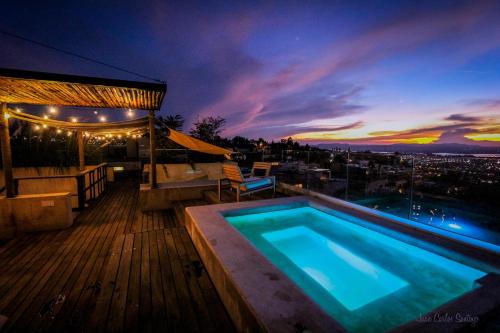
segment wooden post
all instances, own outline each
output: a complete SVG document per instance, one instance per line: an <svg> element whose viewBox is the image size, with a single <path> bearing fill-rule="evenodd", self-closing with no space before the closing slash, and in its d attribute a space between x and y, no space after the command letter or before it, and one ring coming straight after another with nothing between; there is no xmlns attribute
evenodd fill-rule
<svg viewBox="0 0 500 333"><path fill-rule="evenodd" d="M6 194L7 198L11 198L15 196L14 186L12 166L12 161L10 141L9 126L9 122L7 116L7 106L5 102L0 105L0 143L3 169L5 186L6 190Z"/></svg>
<svg viewBox="0 0 500 333"><path fill-rule="evenodd" d="M83 132L80 130L78 131L77 132L78 154L79 156L79 170L81 171L85 170L85 164L84 145L84 141Z"/></svg>
<svg viewBox="0 0 500 333"><path fill-rule="evenodd" d="M155 124L154 111L150 109L149 114L149 121L150 143L150 188L152 189L157 187L156 161L156 145L155 128Z"/></svg>

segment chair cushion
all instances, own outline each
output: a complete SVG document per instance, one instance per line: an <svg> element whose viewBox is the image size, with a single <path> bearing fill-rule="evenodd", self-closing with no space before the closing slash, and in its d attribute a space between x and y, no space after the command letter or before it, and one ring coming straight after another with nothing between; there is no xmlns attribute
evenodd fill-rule
<svg viewBox="0 0 500 333"><path fill-rule="evenodd" d="M245 183L241 184L240 186L240 190L245 191L249 191L254 190L260 188L267 187L271 185L272 185L272 179L270 178L260 178L253 177L245 179Z"/></svg>

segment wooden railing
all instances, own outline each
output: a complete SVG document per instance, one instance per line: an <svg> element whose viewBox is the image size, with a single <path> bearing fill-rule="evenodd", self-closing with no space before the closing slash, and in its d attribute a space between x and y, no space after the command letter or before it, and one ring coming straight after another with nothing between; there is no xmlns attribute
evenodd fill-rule
<svg viewBox="0 0 500 333"><path fill-rule="evenodd" d="M23 181L53 179L76 179L76 193L69 193L73 197L77 197L77 206L76 210L82 210L85 208L85 204L97 198L106 189L108 181L107 174L107 163L102 163L90 169L76 174L68 175L31 176L14 178L14 191L17 196L19 193L19 182ZM53 190L57 192L57 189Z"/></svg>
<svg viewBox="0 0 500 333"><path fill-rule="evenodd" d="M81 173L77 177L77 182L78 204L79 209L83 209L86 202L93 200L99 196L105 189L108 181L107 176L107 163L102 163L94 168ZM86 177L88 180L88 184L87 186Z"/></svg>

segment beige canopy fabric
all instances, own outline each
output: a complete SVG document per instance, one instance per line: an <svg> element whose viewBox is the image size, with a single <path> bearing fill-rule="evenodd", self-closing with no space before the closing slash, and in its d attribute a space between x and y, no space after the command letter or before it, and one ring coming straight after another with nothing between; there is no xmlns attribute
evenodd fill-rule
<svg viewBox="0 0 500 333"><path fill-rule="evenodd" d="M192 137L176 131L169 128L169 133L168 138L180 145L189 149L204 153L216 155L226 155L226 157L233 153L233 151L213 145Z"/></svg>

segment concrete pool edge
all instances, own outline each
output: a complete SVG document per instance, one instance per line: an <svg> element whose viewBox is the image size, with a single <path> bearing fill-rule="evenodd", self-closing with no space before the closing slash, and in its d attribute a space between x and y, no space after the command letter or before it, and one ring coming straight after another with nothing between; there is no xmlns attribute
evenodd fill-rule
<svg viewBox="0 0 500 333"><path fill-rule="evenodd" d="M308 205L312 206L323 205L330 209L339 208L338 204L305 196L266 200L193 207L186 208L186 227L219 294L239 331L296 331L298 326L310 330L336 332L343 331L343 327L321 310L318 305L276 267L263 256L251 243L225 220L224 216L236 210L240 213L256 208L263 212L290 205L297 207ZM485 276L485 283L479 282L479 287L443 305L435 311L444 309L450 311L458 307L464 311L480 316L487 315L492 305L500 307L499 286L499 275L493 273ZM423 328L428 328L432 331L450 331L439 325L434 325L415 320L393 330L398 331L405 329L417 331ZM433 236L416 240L420 242L436 242L450 252L450 244L439 244L444 241ZM455 323L452 330L463 327L469 323ZM451 252L458 245L451 242ZM498 269L498 262L488 263ZM479 309L475 308L478 301L483 305ZM374 225L382 226L375 220Z"/></svg>
<svg viewBox="0 0 500 333"><path fill-rule="evenodd" d="M429 332L450 333L469 329L480 330L485 318L498 321L496 310L500 307L500 275L495 273L490 273L476 281L479 287L451 301L446 303L415 320L409 322L397 327L390 331L392 333L412 333Z"/></svg>
<svg viewBox="0 0 500 333"><path fill-rule="evenodd" d="M227 210L249 207L258 207L269 206L269 200L275 204L295 202L306 203L306 198L295 197L260 201L191 207L186 208L186 228L223 302L239 332L267 331L272 332L294 332L307 330L314 332L346 332L333 318L327 314L296 285L268 260L236 230L228 224L220 212Z"/></svg>

